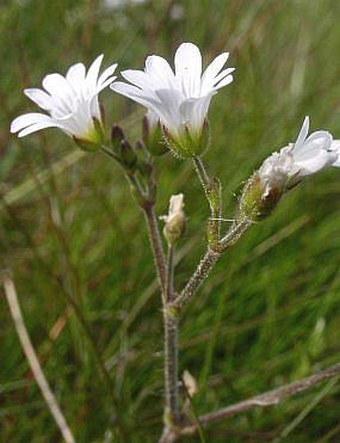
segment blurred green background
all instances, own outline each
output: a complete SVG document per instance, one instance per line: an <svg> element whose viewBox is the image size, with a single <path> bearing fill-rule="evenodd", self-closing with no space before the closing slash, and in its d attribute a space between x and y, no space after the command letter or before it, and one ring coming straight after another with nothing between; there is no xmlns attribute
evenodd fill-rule
<svg viewBox="0 0 340 443"><path fill-rule="evenodd" d="M113 380L129 443L156 442L162 427L162 320L151 255L148 246L143 217L130 197L122 171L100 154L84 156L64 134L52 129L20 140L9 135L9 121L19 114L35 109L21 92L25 86L39 87L45 73L64 72L70 64L83 60L87 65L102 51L108 64L118 60L120 69L142 68L146 54L157 53L171 60L175 49L183 40L199 44L206 63L223 50L231 51L229 66L236 66L235 81L215 97L209 113L214 146L204 156L209 168L221 178L224 188L224 217L232 218L242 184L268 154L295 139L305 115L310 115L313 129L328 129L340 138L340 3L332 0L163 0L140 2L57 0L2 0L0 4L0 252L1 268L12 268L27 326L48 379L79 442L117 442L110 399L82 331L68 306L67 296L75 297L81 308ZM199 382L200 391L194 402L197 413L203 413L297 379L339 361L340 281L340 169L330 169L309 179L287 195L270 218L254 227L222 259L185 314L181 326L181 372L187 368ZM309 414L282 441L297 443L340 442L340 385L331 386L317 403L315 399L327 383L272 408L253 410L205 430L206 441L238 443L272 441L314 402ZM0 291L0 442L61 442L60 435L44 403L24 357L4 297ZM208 208L190 164L166 155L155 162L160 185L157 214L165 214L170 194L185 193L188 229L179 249L176 284L179 289L193 270L205 247L205 224ZM143 109L108 90L101 94L108 126L118 120L132 139L138 139Z"/></svg>

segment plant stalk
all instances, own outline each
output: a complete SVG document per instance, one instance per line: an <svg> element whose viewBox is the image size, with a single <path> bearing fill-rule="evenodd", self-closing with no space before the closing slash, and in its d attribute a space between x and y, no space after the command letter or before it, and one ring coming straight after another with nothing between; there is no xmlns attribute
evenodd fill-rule
<svg viewBox="0 0 340 443"><path fill-rule="evenodd" d="M195 170L201 183L211 211L211 215L208 221L208 226L207 230L208 236L208 243L213 250L218 244L220 238L221 228L222 206L222 187L220 181L215 177L210 177L202 160L200 157L194 157L193 160Z"/></svg>
<svg viewBox="0 0 340 443"><path fill-rule="evenodd" d="M191 421L183 425L178 429L166 429L163 433L160 443L174 443L183 435L193 435L198 432L198 423L201 426L207 426L213 423L221 421L233 416L238 415L251 409L261 407L267 407L277 405L286 399L296 395L301 392L311 389L321 382L330 379L339 379L340 375L340 365L339 363L300 380L287 384L275 389L237 403L200 416L198 421Z"/></svg>
<svg viewBox="0 0 340 443"><path fill-rule="evenodd" d="M157 275L160 288L161 289L163 302L165 301L166 271L167 273L162 243L160 235L159 228L155 213L153 204L147 204L141 207L144 213L146 222L148 229L150 242L153 254Z"/></svg>
<svg viewBox="0 0 340 443"><path fill-rule="evenodd" d="M164 309L164 333L165 337L164 354L164 366L165 388L165 395L166 405L164 417L165 424L169 427L176 426L179 422L180 418L178 402L178 319L168 315L166 309ZM165 298L166 304L174 302L173 276L174 274L174 246L169 244L168 250L166 272Z"/></svg>
<svg viewBox="0 0 340 443"><path fill-rule="evenodd" d="M217 250L208 249L198 265L192 276L180 294L175 301L168 305L168 309L175 313L179 313L191 300L201 285L208 276L211 270L224 252L239 239L252 223L248 220L242 219L233 224L226 235L219 241Z"/></svg>

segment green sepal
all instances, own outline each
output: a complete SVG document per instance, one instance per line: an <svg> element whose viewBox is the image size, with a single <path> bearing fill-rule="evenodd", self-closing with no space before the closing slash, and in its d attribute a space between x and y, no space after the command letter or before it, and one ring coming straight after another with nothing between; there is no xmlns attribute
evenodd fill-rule
<svg viewBox="0 0 340 443"><path fill-rule="evenodd" d="M180 135L175 137L171 133L167 128L163 128L164 135L169 147L175 155L181 158L192 158L202 154L206 150L209 145L210 138L208 121L205 120L200 132L193 134L188 125L184 125L183 130Z"/></svg>
<svg viewBox="0 0 340 443"><path fill-rule="evenodd" d="M265 188L257 171L250 178L244 187L240 202L239 208L241 216L246 218L255 222L263 220L270 215L277 205L284 192L284 188L273 188L268 191L270 192L265 193Z"/></svg>
<svg viewBox="0 0 340 443"><path fill-rule="evenodd" d="M159 156L163 155L169 151L169 149L164 139L162 129L160 123L159 123L151 128L148 118L145 116L142 123L142 139L145 147L152 156Z"/></svg>

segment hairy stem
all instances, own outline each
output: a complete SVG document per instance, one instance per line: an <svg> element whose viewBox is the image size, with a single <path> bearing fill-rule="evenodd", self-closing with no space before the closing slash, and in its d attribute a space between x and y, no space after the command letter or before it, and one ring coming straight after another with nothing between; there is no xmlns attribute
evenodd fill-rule
<svg viewBox="0 0 340 443"><path fill-rule="evenodd" d="M193 157L193 161L196 172L199 178L203 188L206 190L210 183L210 178L202 161L200 157Z"/></svg>
<svg viewBox="0 0 340 443"><path fill-rule="evenodd" d="M170 308L176 310L182 310L190 301L200 286L207 277L209 273L221 255L221 253L212 251L209 248L203 257L200 262L192 276L179 296L174 302L170 304Z"/></svg>
<svg viewBox="0 0 340 443"><path fill-rule="evenodd" d="M125 168L122 164L118 155L109 148L104 145L102 145L100 149L103 153L116 161L123 169L126 177L136 194L139 206L143 210L148 228L149 236L157 273L159 285L162 291L163 301L165 300L165 277L166 269L162 243L159 231L158 223L155 215L154 206L155 202L151 195L151 189L155 194L155 188L156 186L155 179L151 171L148 180L148 185L146 190L144 190L136 173Z"/></svg>
<svg viewBox="0 0 340 443"><path fill-rule="evenodd" d="M152 250L159 283L162 293L164 303L165 301L165 296L166 274L166 267L162 243L160 235L159 228L154 209L154 206L151 204L147 204L142 207L148 228L150 242Z"/></svg>
<svg viewBox="0 0 340 443"><path fill-rule="evenodd" d="M176 425L179 421L178 392L178 320L168 315L167 311L164 308L164 326L165 340L164 351L165 355L164 362L165 392L166 406L164 418L166 426ZM174 246L169 245L168 250L166 273L165 298L167 304L172 302L174 299L173 278L174 270Z"/></svg>
<svg viewBox="0 0 340 443"><path fill-rule="evenodd" d="M206 197L210 206L211 216L208 221L208 241L211 248L215 248L217 246L220 236L221 227L222 205L222 189L220 181L215 177L210 177L207 171L203 162L200 157L194 157L193 161L195 169L203 188Z"/></svg>
<svg viewBox="0 0 340 443"><path fill-rule="evenodd" d="M235 243L251 224L248 220L239 220L232 225L228 232L221 240L218 244L219 248L216 250L208 249L191 277L179 296L178 298L167 307L171 310L176 311L180 311L188 304L208 275L220 257L227 249L227 248Z"/></svg>

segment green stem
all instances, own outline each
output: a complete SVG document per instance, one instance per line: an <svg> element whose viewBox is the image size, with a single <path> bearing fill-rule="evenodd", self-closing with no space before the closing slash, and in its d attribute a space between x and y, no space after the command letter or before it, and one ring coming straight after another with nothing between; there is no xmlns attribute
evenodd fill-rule
<svg viewBox="0 0 340 443"><path fill-rule="evenodd" d="M208 241L211 249L216 249L220 238L222 209L222 190L220 181L215 177L210 177L203 162L200 157L194 157L193 161L195 169L203 188L206 197L210 207L211 215L208 222Z"/></svg>
<svg viewBox="0 0 340 443"><path fill-rule="evenodd" d="M136 173L128 170L123 166L118 156L109 148L104 145L102 145L100 149L102 152L118 162L123 168L126 177L135 193L139 206L143 211L148 229L150 242L152 250L157 273L159 285L161 289L163 300L165 300L165 279L166 267L162 243L157 220L154 209L155 202L152 193L155 194L155 189L156 185L152 173L148 180L147 190L144 190Z"/></svg>
<svg viewBox="0 0 340 443"><path fill-rule="evenodd" d="M104 145L103 144L100 148L101 151L105 154L117 161L117 162L121 164L121 161L118 155L115 154L111 149Z"/></svg>
<svg viewBox="0 0 340 443"><path fill-rule="evenodd" d="M180 311L188 304L195 294L200 286L204 281L222 254L239 239L252 223L250 220L242 219L235 222L228 232L218 243L218 248L215 250L208 248L208 249L198 265L192 276L178 297L167 308L174 315L179 315Z"/></svg>
<svg viewBox="0 0 340 443"><path fill-rule="evenodd" d="M200 157L196 156L197 157L193 157L193 161L196 172L198 176L205 191L208 186L209 186L210 182L210 178L202 161Z"/></svg>

